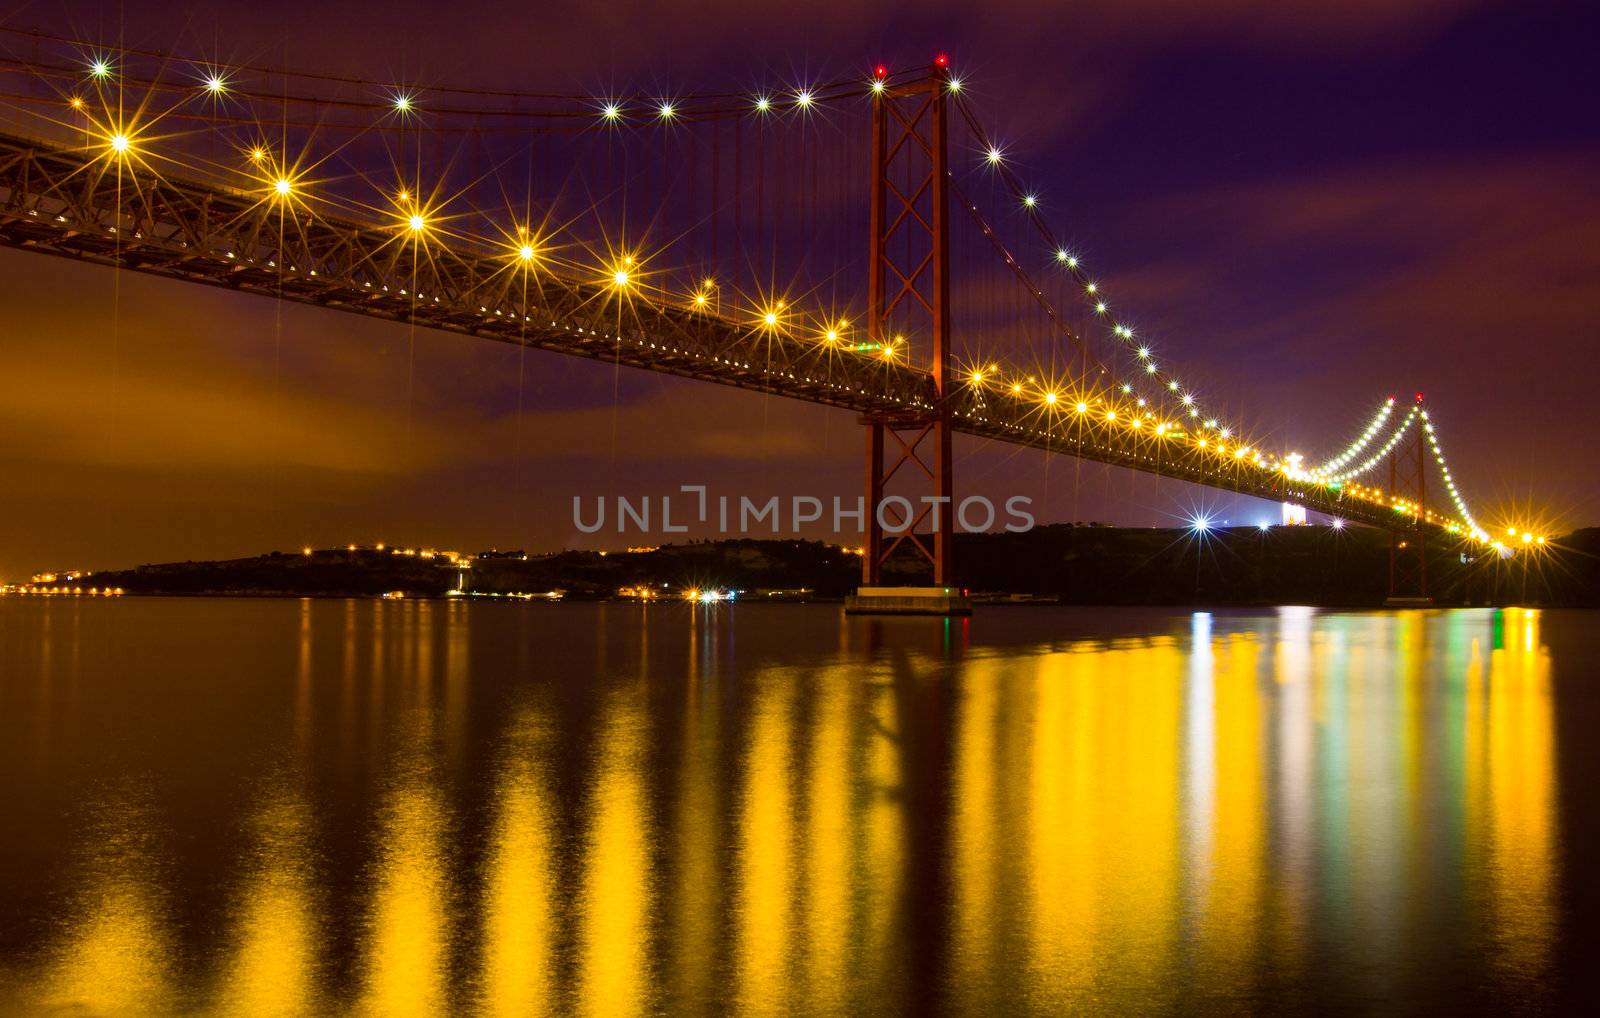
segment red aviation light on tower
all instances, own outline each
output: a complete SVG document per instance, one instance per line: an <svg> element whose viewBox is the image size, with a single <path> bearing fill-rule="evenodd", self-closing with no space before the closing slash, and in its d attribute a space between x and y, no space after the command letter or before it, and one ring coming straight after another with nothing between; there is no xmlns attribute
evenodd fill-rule
<svg viewBox="0 0 1600 1018"><path fill-rule="evenodd" d="M886 64L879 63L874 66L873 73L874 77L881 80L887 77L888 71Z"/></svg>
<svg viewBox="0 0 1600 1018"><path fill-rule="evenodd" d="M934 59L935 66L942 68L948 67L949 61L947 54L940 52Z"/></svg>
<svg viewBox="0 0 1600 1018"><path fill-rule="evenodd" d="M1419 391L1414 394L1414 398L1416 403L1421 404L1424 400L1424 394Z"/></svg>

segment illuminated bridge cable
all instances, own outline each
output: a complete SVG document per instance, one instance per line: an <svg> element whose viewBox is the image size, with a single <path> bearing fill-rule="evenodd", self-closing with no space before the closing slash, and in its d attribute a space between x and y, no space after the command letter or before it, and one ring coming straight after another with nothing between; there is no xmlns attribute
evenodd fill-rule
<svg viewBox="0 0 1600 1018"><path fill-rule="evenodd" d="M671 120L743 116L761 112L809 108L833 100L860 95L866 87L858 78L843 78L771 92L765 107L749 94L725 92L684 93L671 100ZM263 102L385 112L395 109L393 98L363 99L325 95L252 90L236 79L213 76L202 80L192 76L180 79L119 71L116 78L122 86L189 96L208 94L240 101L254 100ZM572 93L498 91L432 86L419 90L423 96L464 96L559 104L558 109L496 106L419 104L419 108L433 114L524 119L571 118L593 121L600 111L595 96ZM277 70L273 68L230 64L229 70L285 81L293 79L359 87L374 94L390 95L396 89L392 82ZM0 56L0 70L29 74L42 80L79 81L84 73L79 65ZM640 92L611 97L607 102L617 107L619 121L648 124L659 120L664 102L656 95ZM213 66L210 62L141 50L114 51L161 60L163 70L170 66L193 69ZM406 92L405 101L407 112L417 97Z"/></svg>
<svg viewBox="0 0 1600 1018"><path fill-rule="evenodd" d="M1413 406L1381 447L1369 457L1352 468L1329 473L1320 473L1316 475L1317 480L1327 483L1342 482L1363 475L1374 467L1396 447L1416 421L1421 411L1419 406Z"/></svg>
<svg viewBox="0 0 1600 1018"><path fill-rule="evenodd" d="M1424 420L1423 431L1429 443L1431 451L1439 467L1451 500L1471 536L1484 541L1488 540L1488 534L1477 522L1459 491L1441 449L1435 429L1425 410L1420 413Z"/></svg>
<svg viewBox="0 0 1600 1018"><path fill-rule="evenodd" d="M1111 371L1106 364L1093 354L1082 337L1069 325L1008 249L995 231L954 179L953 174L949 184L953 197L965 207L979 229L991 243L997 253L1042 309L1060 334L1066 336L1086 360L1092 360L1102 374L1109 375Z"/></svg>
<svg viewBox="0 0 1600 1018"><path fill-rule="evenodd" d="M1031 224L1044 240L1059 264L1081 288L1087 302L1096 316L1111 319L1111 331L1117 342L1135 355L1144 367L1145 380L1159 384L1164 393L1178 395L1184 404L1184 414L1207 430L1217 430L1226 436L1232 429L1205 415L1192 393L1185 390L1176 377L1158 367L1149 348L1137 339L1131 326L1115 319L1099 285L1089 277L1082 263L1063 246L1040 212L1037 195L1025 188L1006 162L1000 149L978 120L966 100L959 93L955 98L955 104L969 128L987 153L986 162L998 173L1012 196L1025 211Z"/></svg>
<svg viewBox="0 0 1600 1018"><path fill-rule="evenodd" d="M1390 397L1380 409L1368 427L1357 440L1340 453L1312 471L1318 475L1337 473L1346 466L1380 434L1384 425L1392 414L1395 402L1394 397Z"/></svg>
<svg viewBox="0 0 1600 1018"><path fill-rule="evenodd" d="M1042 308L1057 333L1066 337L1083 356L1086 370L1091 364L1109 384L1112 394L1103 402L1096 398L1093 404L1097 412L1120 414L1128 421L1150 419L1151 428L1158 426L1153 412L1166 398L1166 393L1158 393L1155 405L1143 398L1134 396L1134 385L1114 374L1112 368L1094 353L1079 333L1074 329L1005 245L1002 239L953 178L950 184L953 199L962 203L975 223L1020 283L1026 288L1031 299ZM1117 406L1117 393L1130 397L1126 406ZM1168 407L1172 413L1181 416L1183 411ZM974 381L982 382L982 374L974 376Z"/></svg>

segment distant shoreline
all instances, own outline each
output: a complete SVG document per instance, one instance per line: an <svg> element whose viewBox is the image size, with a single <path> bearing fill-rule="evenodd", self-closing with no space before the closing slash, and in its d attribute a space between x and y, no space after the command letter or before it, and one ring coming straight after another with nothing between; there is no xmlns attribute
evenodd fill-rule
<svg viewBox="0 0 1600 1018"><path fill-rule="evenodd" d="M772 538L711 541L600 551L458 553L372 545L270 552L248 558L160 563L119 570L46 572L0 592L12 596L116 596L573 601L622 604L734 599L770 603L837 603L859 586L861 549L808 540ZM1380 608L1389 596L1389 534L1371 528L1306 526L1210 528L1206 532L1052 524L1025 533L957 535L957 583L976 604L1181 607L1305 605L1332 608ZM1600 608L1600 527L1554 539L1538 550L1507 557L1462 545L1428 544L1427 593L1437 607L1499 605ZM926 563L905 554L884 564L885 585L927 585Z"/></svg>

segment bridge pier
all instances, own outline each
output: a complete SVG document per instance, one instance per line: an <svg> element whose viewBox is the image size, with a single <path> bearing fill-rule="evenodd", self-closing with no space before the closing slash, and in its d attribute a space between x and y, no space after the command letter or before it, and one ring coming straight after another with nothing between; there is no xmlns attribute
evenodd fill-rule
<svg viewBox="0 0 1600 1018"><path fill-rule="evenodd" d="M972 614L971 602L959 589L950 587L883 587L861 586L854 595L847 596L844 610L846 614L960 616Z"/></svg>
<svg viewBox="0 0 1600 1018"><path fill-rule="evenodd" d="M866 527L861 588L846 602L847 613L970 614L970 603L954 588L953 543L955 520L952 475L952 423L948 404L950 343L947 100L950 76L937 63L921 81L884 88L875 94L872 122L868 336L888 360L911 353L917 334L927 328L935 405L912 413L860 418L867 431L865 491ZM907 542L932 565L934 587L883 587L883 564ZM917 502L904 495L885 495L888 484L908 463L920 477ZM902 268L889 257L890 241L907 246L914 267ZM896 444L892 457L885 458L886 437ZM892 199L897 204L892 217L886 207ZM886 537L885 516L892 514L891 525Z"/></svg>
<svg viewBox="0 0 1600 1018"><path fill-rule="evenodd" d="M1391 450L1389 460L1389 493L1391 499L1407 501L1416 507L1414 514L1397 510L1397 514L1411 520L1413 526L1390 528L1389 571L1389 590L1384 606L1388 608L1433 608L1434 600L1428 593L1427 570L1427 525L1420 517L1426 510L1426 461L1422 429L1417 428L1408 448L1402 445ZM1418 393L1416 399L1418 410L1422 404L1422 394Z"/></svg>

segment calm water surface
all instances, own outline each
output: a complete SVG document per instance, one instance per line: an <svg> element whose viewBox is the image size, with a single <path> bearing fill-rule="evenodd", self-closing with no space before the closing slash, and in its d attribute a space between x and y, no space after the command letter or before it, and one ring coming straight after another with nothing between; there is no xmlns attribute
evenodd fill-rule
<svg viewBox="0 0 1600 1018"><path fill-rule="evenodd" d="M1246 614L996 607L966 621L844 619L836 606L550 605L128 598L120 601L0 600L0 1010L99 1014L978 1013L1198 1010L1554 1010L1581 1004L1596 960L1600 706L1594 687L1600 632L1596 615L1519 610L1337 615L1293 607Z"/></svg>

